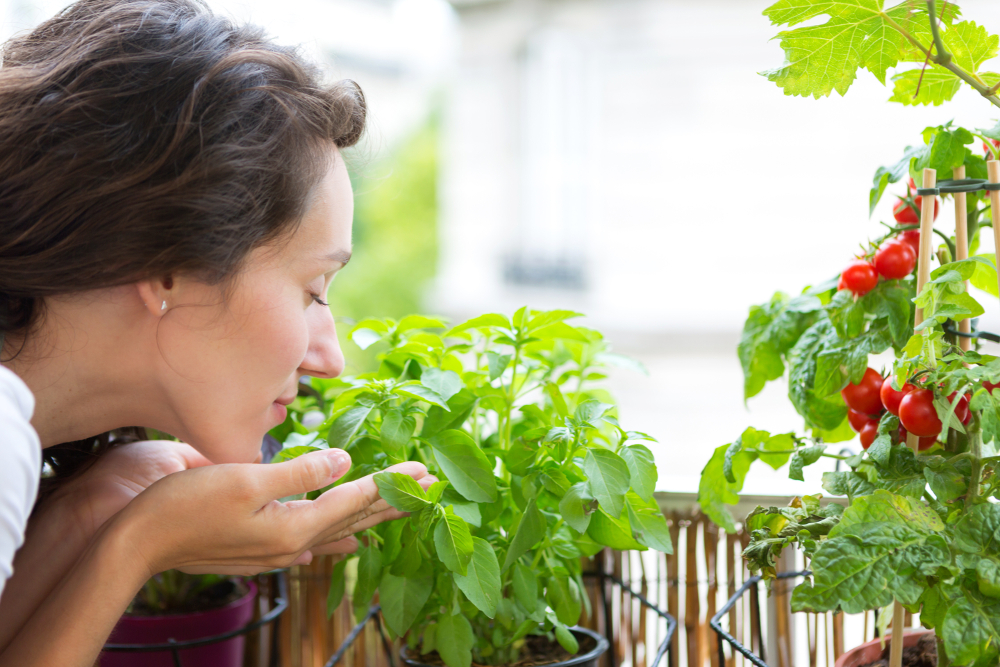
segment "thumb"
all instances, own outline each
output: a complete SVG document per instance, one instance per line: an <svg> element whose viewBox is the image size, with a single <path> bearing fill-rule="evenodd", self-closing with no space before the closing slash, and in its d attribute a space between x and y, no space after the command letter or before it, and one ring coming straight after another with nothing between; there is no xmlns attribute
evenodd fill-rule
<svg viewBox="0 0 1000 667"><path fill-rule="evenodd" d="M348 472L351 466L351 457L344 451L337 448L309 453L289 461L275 464L264 464L260 466L266 471L262 478L262 491L266 496L265 500L273 500L305 493L320 489L331 484Z"/></svg>

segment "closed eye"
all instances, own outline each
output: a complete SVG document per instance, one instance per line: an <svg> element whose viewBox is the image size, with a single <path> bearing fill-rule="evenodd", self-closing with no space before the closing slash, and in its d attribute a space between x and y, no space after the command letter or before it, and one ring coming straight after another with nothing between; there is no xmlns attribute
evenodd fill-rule
<svg viewBox="0 0 1000 667"><path fill-rule="evenodd" d="M316 303L317 303L323 306L329 306L329 303L321 299L319 295L318 294L310 293L310 295Z"/></svg>

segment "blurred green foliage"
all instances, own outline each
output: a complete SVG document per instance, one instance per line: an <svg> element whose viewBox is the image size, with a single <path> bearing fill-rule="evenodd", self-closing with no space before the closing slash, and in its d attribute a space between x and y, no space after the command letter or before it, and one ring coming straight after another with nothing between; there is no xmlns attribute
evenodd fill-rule
<svg viewBox="0 0 1000 667"><path fill-rule="evenodd" d="M369 317L399 317L424 310L423 296L426 287L435 274L437 261L437 167L438 121L434 117L385 157L369 163L357 155L349 161L355 196L355 209L353 235L353 254L350 264L335 280L329 294L332 311L340 324L338 328L348 364L348 372L362 372L372 366L375 357L360 350L345 337L351 322Z"/></svg>

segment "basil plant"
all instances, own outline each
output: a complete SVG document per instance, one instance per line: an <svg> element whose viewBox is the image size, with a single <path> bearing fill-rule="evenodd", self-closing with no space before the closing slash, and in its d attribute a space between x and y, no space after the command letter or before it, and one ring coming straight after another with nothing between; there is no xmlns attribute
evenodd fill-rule
<svg viewBox="0 0 1000 667"><path fill-rule="evenodd" d="M449 329L443 321L422 316L358 322L350 336L360 347L378 349L378 371L334 379L311 379L290 408L288 420L271 432L284 446L274 459L280 462L323 447L344 448L355 463L341 483L374 473L383 499L410 516L364 532L358 554L336 564L327 605L331 614L345 594L345 567L356 556L357 577L352 596L356 618L364 616L377 593L387 628L424 655L436 650L448 667L517 662L528 635L546 635L574 654L579 645L568 627L579 622L589 605L581 576L583 559L605 548L672 551L668 527L653 497L657 476L649 435L621 428L607 392L590 385L605 378L605 366L637 364L611 352L601 333L566 323L580 314L562 310L539 312L522 308L510 318L500 314L485 314ZM425 491L407 475L379 471L404 460L422 461L440 481Z"/></svg>

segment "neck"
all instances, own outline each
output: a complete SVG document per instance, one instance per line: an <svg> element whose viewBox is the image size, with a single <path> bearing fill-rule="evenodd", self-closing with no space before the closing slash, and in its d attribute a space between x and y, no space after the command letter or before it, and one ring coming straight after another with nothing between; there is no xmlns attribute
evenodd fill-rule
<svg viewBox="0 0 1000 667"><path fill-rule="evenodd" d="M44 447L85 438L126 426L155 426L169 422L160 412L166 404L152 379L152 360L160 358L155 346L155 319L149 316L134 286L125 286L65 297L47 298L39 327L25 340L7 338L3 351L4 359L17 352L16 358L3 363L24 381L35 395L36 406L32 422Z"/></svg>

